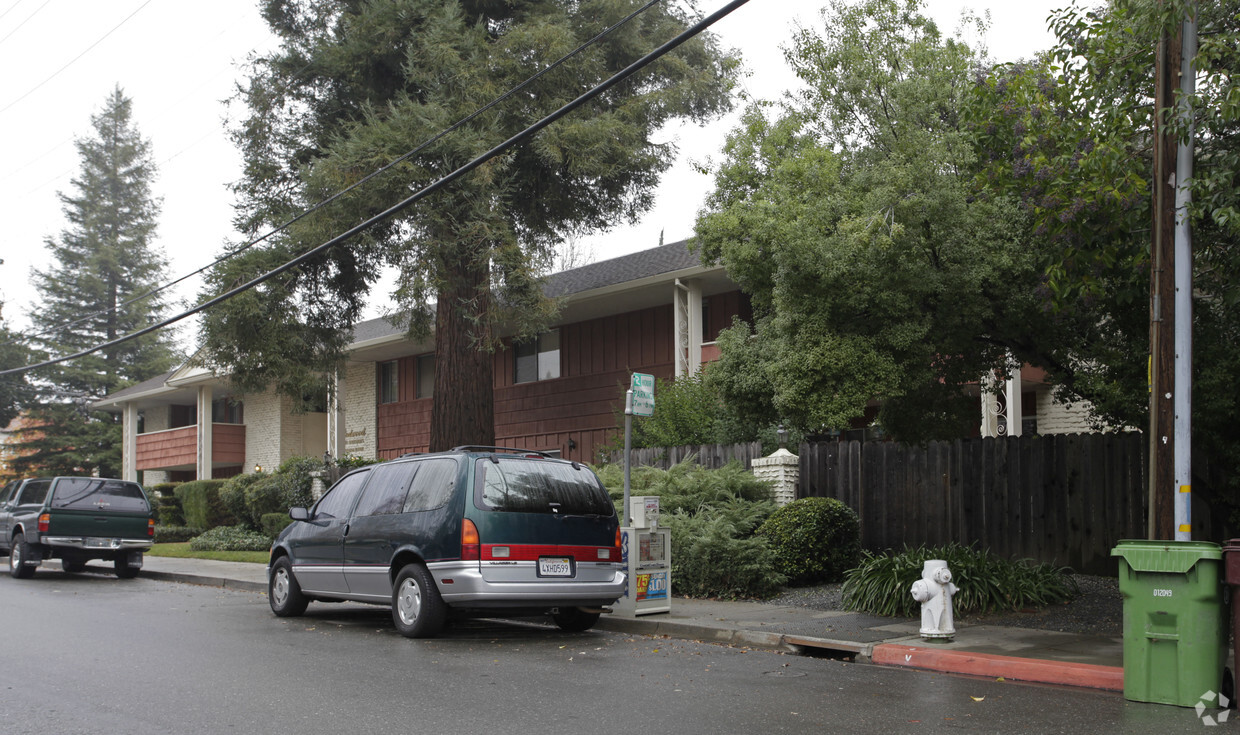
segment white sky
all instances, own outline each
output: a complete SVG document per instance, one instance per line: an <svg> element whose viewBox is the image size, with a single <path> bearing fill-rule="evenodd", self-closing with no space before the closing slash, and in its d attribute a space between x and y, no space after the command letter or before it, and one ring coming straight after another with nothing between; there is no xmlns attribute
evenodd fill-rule
<svg viewBox="0 0 1240 735"><path fill-rule="evenodd" d="M65 225L57 193L70 191L70 181L81 166L72 140L91 134L90 119L118 83L133 102L134 120L142 135L150 140L159 171L153 190L164 200L156 244L168 254L172 277L177 278L214 260L223 242L232 236L232 197L225 186L240 176L240 157L225 134L226 105L242 62L250 52L273 43L257 11L257 0L214 0L206 4L181 0L0 0L0 138L4 146L0 161L0 296L8 326L23 330L37 297L29 276L32 267L46 268L45 238L58 235ZM693 125L664 132L679 141L681 154L659 189L656 206L638 224L584 237L578 244L591 260L602 260L654 246L691 236L695 216L712 182L688 164L716 156L736 119L735 114L700 129ZM827 0L752 0L713 27L726 46L739 49L753 74L742 84L751 96L774 99L796 81L784 62L781 49L796 22L821 27L817 11ZM1067 0L927 0L927 12L948 34L956 28L962 7L992 13L992 28L985 42L996 60L1016 60L1048 47L1053 41L1044 21L1052 8L1068 5ZM198 279L190 279L177 290L178 297L191 300L199 290ZM373 293L372 316L383 312L386 290ZM698 0L704 15L722 6L725 0Z"/></svg>

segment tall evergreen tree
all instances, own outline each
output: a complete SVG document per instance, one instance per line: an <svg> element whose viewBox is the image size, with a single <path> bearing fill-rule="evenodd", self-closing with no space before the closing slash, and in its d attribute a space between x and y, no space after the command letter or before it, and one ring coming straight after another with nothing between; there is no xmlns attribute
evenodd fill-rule
<svg viewBox="0 0 1240 735"><path fill-rule="evenodd" d="M275 385L292 396L308 396L325 389L325 377L341 367L350 329L382 267L394 266L400 273L393 311L416 339L435 332L437 351L430 448L493 442L493 356L498 324L512 325L527 339L544 327L551 312L537 278L567 236L634 218L651 204L653 187L672 159L675 145L654 140L660 126L677 118L703 120L725 109L735 64L708 37L699 37L560 122L392 220L217 309L203 322L210 359L245 390ZM242 96L251 114L235 135L246 157L245 177L238 185L241 231L254 235L287 219L423 143L640 6L631 0L266 0L263 14L283 45L257 60ZM211 290L222 291L280 264L394 204L510 137L687 28L690 17L675 4L657 5L515 96L425 149L357 192L215 270Z"/></svg>
<svg viewBox="0 0 1240 735"><path fill-rule="evenodd" d="M33 396L33 391L24 373L0 376L0 427L7 426L29 403ZM17 368L27 364L29 352L17 335L9 330L4 320L3 313L4 302L0 300L0 370Z"/></svg>
<svg viewBox="0 0 1240 735"><path fill-rule="evenodd" d="M75 141L82 164L68 194L60 193L67 228L45 241L51 265L31 273L40 298L31 315L38 349L53 356L73 353L143 328L163 313L166 307L158 296L133 300L158 284L168 269L164 255L152 246L160 202L150 192L155 173L149 142L142 138L132 118L132 102L118 87L109 95L100 113L91 117L93 134ZM18 435L23 454L13 461L21 470L51 473L97 472L114 477L121 471L121 438L119 417L88 409L91 403L115 391L167 371L178 360L172 334L162 331L41 371L37 377L39 400L30 411L33 427Z"/></svg>

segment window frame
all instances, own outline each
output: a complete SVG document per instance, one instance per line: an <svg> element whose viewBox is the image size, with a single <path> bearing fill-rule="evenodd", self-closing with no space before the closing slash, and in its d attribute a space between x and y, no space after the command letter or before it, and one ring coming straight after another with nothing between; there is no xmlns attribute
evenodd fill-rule
<svg viewBox="0 0 1240 735"><path fill-rule="evenodd" d="M376 391L377 404L386 405L400 402L400 369L399 360L391 360L377 363L377 372L376 376L377 386ZM388 388L389 376L390 380L391 396L389 400ZM390 377L387 372L389 367L391 368Z"/></svg>
<svg viewBox="0 0 1240 735"><path fill-rule="evenodd" d="M513 341L513 384L524 384L557 379L563 376L563 344L561 330L557 328L541 333L535 338L520 343ZM522 377L521 363L523 359L533 358L534 377ZM543 343L550 335L555 335L555 349L550 349ZM554 375L544 375L544 365L550 367L554 353Z"/></svg>

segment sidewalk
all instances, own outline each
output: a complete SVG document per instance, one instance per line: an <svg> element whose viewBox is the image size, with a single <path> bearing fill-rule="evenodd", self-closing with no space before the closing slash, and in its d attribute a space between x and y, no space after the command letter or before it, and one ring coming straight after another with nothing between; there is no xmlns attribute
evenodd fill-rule
<svg viewBox="0 0 1240 735"><path fill-rule="evenodd" d="M1117 691L1123 691L1122 639L998 626L958 624L955 639L948 643L930 643L919 638L917 622L856 613L756 603L673 598L672 612L633 617L605 614L596 627L604 630L757 647L879 664L1004 679L1066 685ZM142 577L265 593L267 589L266 568L259 564L145 556Z"/></svg>

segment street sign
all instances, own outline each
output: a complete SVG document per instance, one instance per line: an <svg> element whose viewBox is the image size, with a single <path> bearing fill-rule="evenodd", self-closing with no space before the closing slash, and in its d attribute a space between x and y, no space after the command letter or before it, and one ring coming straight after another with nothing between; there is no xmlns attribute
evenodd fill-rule
<svg viewBox="0 0 1240 735"><path fill-rule="evenodd" d="M654 396L655 386L655 380L653 375L637 373L633 373L631 385L632 395L632 411L633 415L648 417L653 415L655 400Z"/></svg>

